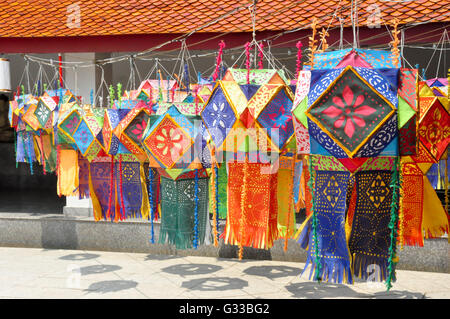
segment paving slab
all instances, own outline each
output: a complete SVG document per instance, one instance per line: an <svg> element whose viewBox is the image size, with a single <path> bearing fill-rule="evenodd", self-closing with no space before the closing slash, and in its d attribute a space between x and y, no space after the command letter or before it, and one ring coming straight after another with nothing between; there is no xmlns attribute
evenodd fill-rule
<svg viewBox="0 0 450 319"><path fill-rule="evenodd" d="M450 274L443 273L397 270L397 280L388 293L383 283L366 282L356 279L354 285L312 282L308 280L308 271L303 277L299 276L305 265L299 262L260 260L243 260L198 256L180 256L77 250L30 248L0 247L0 298L77 299L151 299L155 298L170 299L257 299L350 298L369 299L450 298Z"/></svg>

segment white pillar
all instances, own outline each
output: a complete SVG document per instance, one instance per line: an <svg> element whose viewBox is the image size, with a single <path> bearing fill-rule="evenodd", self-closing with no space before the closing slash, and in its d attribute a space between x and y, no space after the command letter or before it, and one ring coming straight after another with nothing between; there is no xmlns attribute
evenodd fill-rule
<svg viewBox="0 0 450 319"><path fill-rule="evenodd" d="M82 102L89 104L90 100L91 90L94 89L94 94L95 96L96 82L96 66L79 68L81 67L64 68L64 87L69 89L73 94L82 98ZM66 196L66 205L64 208L64 214L67 216L83 216L88 217L93 216L92 209L92 203L91 199L78 199L78 197L72 197ZM63 55L63 62L76 62L80 61L93 62L95 61L95 53L67 53Z"/></svg>

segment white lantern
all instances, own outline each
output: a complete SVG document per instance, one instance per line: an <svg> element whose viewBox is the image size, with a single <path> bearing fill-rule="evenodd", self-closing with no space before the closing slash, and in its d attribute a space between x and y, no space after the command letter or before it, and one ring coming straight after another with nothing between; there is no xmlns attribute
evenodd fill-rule
<svg viewBox="0 0 450 319"><path fill-rule="evenodd" d="M4 58L0 58L0 92L10 93L11 91L10 68L10 64L9 60Z"/></svg>

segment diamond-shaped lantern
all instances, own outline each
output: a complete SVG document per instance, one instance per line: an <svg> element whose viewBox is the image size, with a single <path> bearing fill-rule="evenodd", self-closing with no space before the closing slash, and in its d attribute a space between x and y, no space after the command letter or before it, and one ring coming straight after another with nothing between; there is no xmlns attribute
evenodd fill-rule
<svg viewBox="0 0 450 319"><path fill-rule="evenodd" d="M217 149L233 152L243 144L246 134L251 140L249 150L253 151L259 148L270 151L281 151L292 138L294 131L291 114L293 95L290 88L279 72L275 70L250 70L250 83L247 83L247 70L239 69L228 69L223 79L217 82L215 87L202 112L202 118ZM244 130L245 134L238 130Z"/></svg>
<svg viewBox="0 0 450 319"><path fill-rule="evenodd" d="M154 122L144 135L143 142L144 147L148 153L155 159L160 167L167 168L172 168L183 156L191 147L194 142L195 131L193 123L184 115L179 112L175 106L171 106L167 112L160 116L156 122Z"/></svg>
<svg viewBox="0 0 450 319"><path fill-rule="evenodd" d="M308 126L310 137L328 152L337 157L370 157L378 155L386 146L392 142L397 135L397 121L396 117L397 97L388 80L383 74L374 69L349 66L344 68L323 72L324 70L312 71L312 78L318 72L324 75L311 86L307 102L310 106L305 112L308 118ZM387 133L383 134L383 128Z"/></svg>
<svg viewBox="0 0 450 319"><path fill-rule="evenodd" d="M130 109L107 109L104 114L103 127L101 131L102 137L102 143L106 153L110 155L125 154L129 154L131 153L123 144L119 139L119 137L113 132L119 124L127 115L130 111Z"/></svg>
<svg viewBox="0 0 450 319"><path fill-rule="evenodd" d="M420 103L424 103L428 104L424 113L421 112L421 116L419 124L419 139L422 144L426 148L436 161L439 161L443 155L445 153L450 142L450 117L449 113L441 103L437 97L422 97Z"/></svg>
<svg viewBox="0 0 450 319"><path fill-rule="evenodd" d="M150 115L154 112L145 106L137 107L130 110L123 119L122 119L114 130L114 134L118 137L120 142L133 154L142 162L147 158L144 150L142 145L142 141L143 135L147 128L150 122Z"/></svg>

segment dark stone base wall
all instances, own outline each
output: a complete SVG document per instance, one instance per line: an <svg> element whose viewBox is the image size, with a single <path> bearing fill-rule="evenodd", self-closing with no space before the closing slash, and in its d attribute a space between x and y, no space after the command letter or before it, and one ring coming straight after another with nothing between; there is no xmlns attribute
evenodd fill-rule
<svg viewBox="0 0 450 319"><path fill-rule="evenodd" d="M33 176L30 172L30 168L28 163L19 163L16 169L15 156L15 147L14 143L0 143L0 189L17 190L46 190L54 192L56 197L56 185L57 179L55 173L48 173L44 176L42 167L35 162L33 166Z"/></svg>

